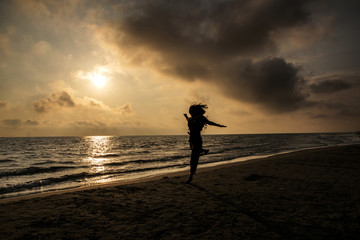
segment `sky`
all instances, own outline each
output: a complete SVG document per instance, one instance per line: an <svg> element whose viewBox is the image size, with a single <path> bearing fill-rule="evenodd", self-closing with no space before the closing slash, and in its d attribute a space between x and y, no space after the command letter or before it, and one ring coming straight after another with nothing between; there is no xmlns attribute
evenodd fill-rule
<svg viewBox="0 0 360 240"><path fill-rule="evenodd" d="M192 103L205 103L209 107L206 114L209 120L226 125L227 128L206 127L204 134L236 134L314 132L344 132L360 130L360 14L360 2L349 0L196 0L117 0L1 0L0 5L0 137L113 135L186 134L187 128L184 115Z"/></svg>

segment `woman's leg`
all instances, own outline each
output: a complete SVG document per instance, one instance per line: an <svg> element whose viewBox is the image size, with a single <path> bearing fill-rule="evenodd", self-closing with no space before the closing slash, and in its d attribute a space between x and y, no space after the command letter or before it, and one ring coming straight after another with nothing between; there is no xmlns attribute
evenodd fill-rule
<svg viewBox="0 0 360 240"><path fill-rule="evenodd" d="M196 172L199 160L200 154L202 151L202 139L200 135L198 136L195 135L195 138L194 136L190 136L190 147L192 151L191 153L190 166L190 174L189 178L186 183L188 184L191 183L192 179L193 179L193 175L195 175L195 171Z"/></svg>
<svg viewBox="0 0 360 240"><path fill-rule="evenodd" d="M200 154L200 150L198 149L193 149L191 154L190 165L190 175L186 183L189 184L190 184L193 178L193 174L194 176L197 169L197 167L199 160Z"/></svg>
<svg viewBox="0 0 360 240"><path fill-rule="evenodd" d="M191 165L190 171L192 175L194 175L197 169L198 164L200 155L200 151L198 149L194 149L191 154L190 167Z"/></svg>

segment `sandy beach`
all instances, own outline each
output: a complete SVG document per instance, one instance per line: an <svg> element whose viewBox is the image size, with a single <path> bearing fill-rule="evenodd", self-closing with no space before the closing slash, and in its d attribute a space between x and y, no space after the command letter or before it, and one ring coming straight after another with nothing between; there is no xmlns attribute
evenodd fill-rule
<svg viewBox="0 0 360 240"><path fill-rule="evenodd" d="M188 173L184 172L158 177L147 181L128 184L115 184L91 187L93 188L19 198L5 199L0 200L0 239L357 239L360 232L360 145L353 145L307 150L267 158L203 169L199 169L191 185L184 184Z"/></svg>

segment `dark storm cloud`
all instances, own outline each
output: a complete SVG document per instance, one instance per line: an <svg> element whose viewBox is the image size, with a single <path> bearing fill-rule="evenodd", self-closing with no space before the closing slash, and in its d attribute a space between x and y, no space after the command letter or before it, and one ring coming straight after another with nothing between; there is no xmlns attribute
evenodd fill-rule
<svg viewBox="0 0 360 240"><path fill-rule="evenodd" d="M239 1L177 1L159 0L157 1L136 1L122 8L124 18L121 22L112 24L118 34L114 39L120 50L133 60L133 64L140 64L147 60L147 55L137 57L135 53L140 49L145 49L156 56L152 61L152 67L160 72L190 81L197 80L208 81L219 86L227 94L238 100L254 102L270 108L274 111L288 111L293 110L305 104L305 97L297 87L302 81L297 68L280 58L268 58L277 51L274 34L304 25L311 21L311 15L306 6L310 1L299 0L293 1L282 0L270 1L253 1L249 0ZM254 57L262 60L255 62L250 59ZM238 69L230 74L227 69Z"/></svg>
<svg viewBox="0 0 360 240"><path fill-rule="evenodd" d="M345 81L341 80L327 80L329 81L324 81L320 83L311 85L310 88L313 93L322 94L329 94L352 88L353 86L349 83Z"/></svg>
<svg viewBox="0 0 360 240"><path fill-rule="evenodd" d="M337 118L342 117L360 117L360 109L358 104L360 101L359 95L360 79L360 75L357 73L349 73L347 74L335 74L327 76L323 76L312 80L314 82L309 86L309 90L314 94L312 95L323 98L316 104L317 108L325 112L330 113ZM335 93L343 93L338 95Z"/></svg>
<svg viewBox="0 0 360 240"><path fill-rule="evenodd" d="M335 74L331 76L325 76L318 79L314 83L310 85L310 89L313 93L320 94L330 94L341 91L354 88L360 86L360 75L355 73L351 74Z"/></svg>
<svg viewBox="0 0 360 240"><path fill-rule="evenodd" d="M200 59L207 57L236 57L240 54L245 53L261 52L276 48L271 35L275 31L307 23L310 15L305 8L307 1L288 1L284 0L270 1L253 1L249 0L239 1L176 1L161 0L157 1L138 1L126 10L134 13L119 25L120 32L125 33L124 43L147 46L164 54L168 54L187 59L191 56Z"/></svg>
<svg viewBox="0 0 360 240"><path fill-rule="evenodd" d="M64 91L54 93L48 97L38 100L37 100L33 102L33 106L36 112L41 113L45 113L50 111L54 109L66 107L75 107L76 104L70 94Z"/></svg>
<svg viewBox="0 0 360 240"><path fill-rule="evenodd" d="M10 127L16 128L21 126L22 123L20 119L4 119L6 120L2 120L3 125Z"/></svg>
<svg viewBox="0 0 360 240"><path fill-rule="evenodd" d="M304 86L304 79L298 74L299 69L293 65L280 58L270 58L255 62L249 60L241 62L231 71L227 71L228 76L223 83L225 92L240 100L245 100L260 104L270 111L284 112L294 110L306 106L312 105L312 103L306 100L306 95L302 93L302 89Z"/></svg>

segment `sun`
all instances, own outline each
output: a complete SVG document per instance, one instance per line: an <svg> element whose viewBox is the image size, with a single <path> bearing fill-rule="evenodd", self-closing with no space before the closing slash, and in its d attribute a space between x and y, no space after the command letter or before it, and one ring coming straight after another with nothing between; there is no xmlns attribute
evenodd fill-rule
<svg viewBox="0 0 360 240"><path fill-rule="evenodd" d="M75 76L77 79L81 79L86 80L90 83L91 83L97 88L102 88L106 85L111 81L112 77L111 78L112 73L111 69L108 68L103 66L96 66L93 71L87 72L85 72L81 70L77 71Z"/></svg>
<svg viewBox="0 0 360 240"><path fill-rule="evenodd" d="M94 73L90 78L90 79L95 86L99 88L101 88L105 86L107 79L105 76L100 73Z"/></svg>

